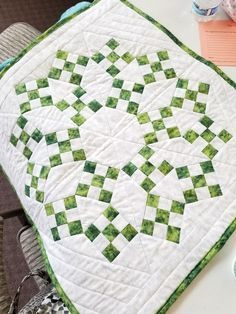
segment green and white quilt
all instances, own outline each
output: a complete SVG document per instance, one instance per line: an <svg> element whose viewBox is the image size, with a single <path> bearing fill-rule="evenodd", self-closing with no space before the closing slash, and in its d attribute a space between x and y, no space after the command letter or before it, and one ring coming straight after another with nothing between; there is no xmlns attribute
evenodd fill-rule
<svg viewBox="0 0 236 314"><path fill-rule="evenodd" d="M194 53L181 43L161 25L124 0L102 0L94 2L91 8L58 24L40 37L15 60L15 64L0 74L0 162L16 191L29 218L34 224L49 273L58 292L72 313L131 314L164 313L192 280L218 251L236 228L236 122L236 84L215 66Z"/></svg>

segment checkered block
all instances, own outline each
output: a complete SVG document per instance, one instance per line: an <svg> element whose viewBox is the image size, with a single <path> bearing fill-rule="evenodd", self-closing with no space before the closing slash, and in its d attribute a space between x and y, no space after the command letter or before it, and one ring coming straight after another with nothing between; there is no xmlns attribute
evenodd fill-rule
<svg viewBox="0 0 236 314"><path fill-rule="evenodd" d="M73 93L69 94L65 99L61 101L56 104L56 107L68 116L75 124L79 126L81 125L96 112L103 106L97 101L92 98L87 94L85 90L80 87L78 87Z"/></svg>
<svg viewBox="0 0 236 314"><path fill-rule="evenodd" d="M76 197L77 196L73 195L66 198L50 203L45 204L45 211L48 218L48 221L54 241L57 241L66 237L82 234L83 233L83 229L81 224L81 220L79 218L79 210Z"/></svg>
<svg viewBox="0 0 236 314"><path fill-rule="evenodd" d="M149 193L165 176L169 174L173 167L168 161L159 159L158 154L153 151L150 147L146 146L139 151L139 153L134 157L135 158L121 169L128 175L139 185L147 192Z"/></svg>
<svg viewBox="0 0 236 314"><path fill-rule="evenodd" d="M171 106L203 114L206 112L206 108L207 104L209 91L210 89L210 85L206 83L202 82L198 82L190 80L182 79L178 79L174 95L171 101Z"/></svg>
<svg viewBox="0 0 236 314"><path fill-rule="evenodd" d="M211 198L217 197L222 195L222 191L217 179L213 165L211 161L205 161L197 164L176 168L176 172L178 177L179 178L183 193L186 203L191 203Z"/></svg>
<svg viewBox="0 0 236 314"><path fill-rule="evenodd" d="M144 91L144 85L118 79L114 79L110 96L108 98L106 104L107 107L114 108L133 114L137 114L143 91Z"/></svg>
<svg viewBox="0 0 236 314"><path fill-rule="evenodd" d="M124 49L116 40L112 38L103 47L100 51L95 53L92 57L93 60L104 68L106 72L110 74L113 78L130 63L134 58L131 54Z"/></svg>
<svg viewBox="0 0 236 314"><path fill-rule="evenodd" d="M48 75L49 78L51 78L78 85L80 85L82 78L89 60L89 58L85 56L78 55L70 53L66 51L59 50L57 53L51 69Z"/></svg>
<svg viewBox="0 0 236 314"><path fill-rule="evenodd" d="M224 129L207 116L203 116L192 128L192 129L187 131L184 137L188 142L197 146L201 151L204 154L210 159L213 159L219 151L232 137L232 136L228 131Z"/></svg>
<svg viewBox="0 0 236 314"><path fill-rule="evenodd" d="M175 243L179 243L180 241L181 228L185 206L185 203L179 202L174 200L170 200L157 195L148 194L145 212L140 232L150 236L167 240Z"/></svg>
<svg viewBox="0 0 236 314"><path fill-rule="evenodd" d="M28 163L26 178L25 191L25 195L39 202L43 203L44 199L44 194L46 181L48 177L50 171L50 167L44 166L38 164L32 163Z"/></svg>
<svg viewBox="0 0 236 314"><path fill-rule="evenodd" d="M80 182L77 188L76 194L83 197L87 197L104 202L110 203L119 173L119 169L113 167L109 167L90 161L86 161L84 167L80 180Z"/></svg>
<svg viewBox="0 0 236 314"><path fill-rule="evenodd" d="M137 234L136 229L130 224L121 216L117 210L110 205L97 219L93 224L91 224L85 232L85 234L88 238L95 246L105 257L111 263L120 253L133 239Z"/></svg>
<svg viewBox="0 0 236 314"><path fill-rule="evenodd" d="M53 105L53 101L51 96L51 92L49 86L48 80L47 78L43 78L41 79L35 80L25 83L21 83L17 85L16 84L15 91L17 95L17 99L20 106L21 115L22 114L26 112L40 107L44 107Z"/></svg>
<svg viewBox="0 0 236 314"><path fill-rule="evenodd" d="M137 61L140 67L141 72L143 76L145 84L149 84L160 80L171 79L176 77L176 75L175 71L172 66L171 62L169 58L168 52L165 50L137 57Z"/></svg>
<svg viewBox="0 0 236 314"><path fill-rule="evenodd" d="M34 150L43 137L43 135L41 131L33 126L24 116L20 116L17 120L15 126L11 135L10 140L11 144L15 146L27 159L31 159L30 158Z"/></svg>
<svg viewBox="0 0 236 314"><path fill-rule="evenodd" d="M84 150L82 148L79 129L77 128L71 128L66 130L52 133L45 135L46 144L47 144L50 163L51 167L59 166L60 165L66 163L77 161L85 160L86 158Z"/></svg>
<svg viewBox="0 0 236 314"><path fill-rule="evenodd" d="M141 127L141 131L144 137L144 139L147 145L150 144L161 141L175 138L181 136L180 132L176 124L175 119L172 112L171 107L164 107L154 111L146 112L142 113L137 116L139 123Z"/></svg>

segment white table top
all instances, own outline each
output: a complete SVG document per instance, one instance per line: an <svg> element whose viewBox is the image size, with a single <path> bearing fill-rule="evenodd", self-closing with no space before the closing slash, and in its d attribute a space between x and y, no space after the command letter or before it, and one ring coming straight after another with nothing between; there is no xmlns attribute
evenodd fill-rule
<svg viewBox="0 0 236 314"><path fill-rule="evenodd" d="M228 241L224 247L217 255L198 276L171 308L168 312L168 314L236 314L236 279L232 273L234 259L236 261L236 231ZM187 46L199 54L200 54L200 46L198 29L198 25L191 12L191 0L178 0L172 1L164 0L128 0L133 4L138 7L151 16L156 19L168 29ZM219 67L231 78L236 82L236 67ZM226 19L226 14L222 11L215 17L219 19Z"/></svg>

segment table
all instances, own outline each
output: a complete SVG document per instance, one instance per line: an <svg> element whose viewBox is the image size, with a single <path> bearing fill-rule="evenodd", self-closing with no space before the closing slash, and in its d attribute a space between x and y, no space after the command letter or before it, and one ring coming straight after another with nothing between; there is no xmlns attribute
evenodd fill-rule
<svg viewBox="0 0 236 314"><path fill-rule="evenodd" d="M236 280L232 271L233 263L236 258L236 233L234 233L223 248L198 276L189 287L168 311L169 314L236 314ZM198 25L191 11L191 0L178 0L172 1L164 0L130 0L130 2L141 9L146 13L150 15L166 27L185 44L190 48L200 54L200 45L198 31ZM236 82L236 67L220 67L224 72ZM221 9L219 13L215 18L220 19L227 19L226 15Z"/></svg>

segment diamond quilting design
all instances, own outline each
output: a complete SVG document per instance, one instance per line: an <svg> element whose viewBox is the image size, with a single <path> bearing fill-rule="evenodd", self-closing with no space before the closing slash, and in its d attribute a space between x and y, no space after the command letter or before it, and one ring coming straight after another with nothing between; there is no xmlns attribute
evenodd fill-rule
<svg viewBox="0 0 236 314"><path fill-rule="evenodd" d="M110 204L103 213L97 219L93 224L91 224L85 232L86 236L105 257L107 259L111 262L117 257L120 253L133 239L137 234L136 229L122 217L118 211Z"/></svg>

